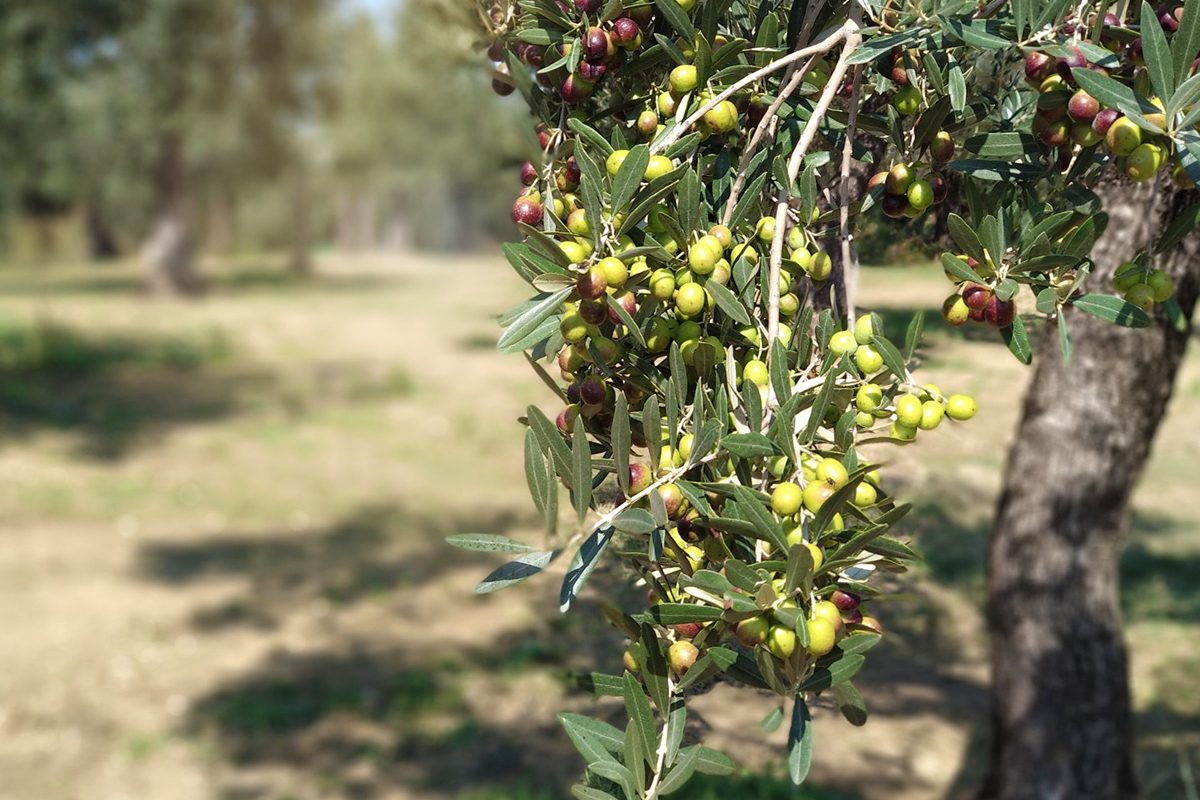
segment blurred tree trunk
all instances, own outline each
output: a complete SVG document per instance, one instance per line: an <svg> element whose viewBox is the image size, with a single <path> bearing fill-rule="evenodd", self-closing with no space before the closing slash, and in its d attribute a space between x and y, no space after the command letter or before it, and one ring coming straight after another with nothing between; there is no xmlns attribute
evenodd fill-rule
<svg viewBox="0 0 1200 800"><path fill-rule="evenodd" d="M206 234L207 247L210 252L225 255L232 251L236 237L235 226L235 200L231 189L222 187L215 190L207 204Z"/></svg>
<svg viewBox="0 0 1200 800"><path fill-rule="evenodd" d="M289 189L292 217L289 260L289 269L294 275L309 276L312 272L312 265L310 256L311 234L310 206L307 177L303 165L296 165L290 170L289 181Z"/></svg>
<svg viewBox="0 0 1200 800"><path fill-rule="evenodd" d="M1036 371L1009 458L989 548L988 605L992 674L992 748L990 770L980 797L984 800L1131 800L1137 795L1126 648L1123 642L1117 578L1118 559L1131 490L1142 470L1170 395L1191 332L1172 328L1160 306L1155 308L1153 327L1141 330L1124 329L1072 310L1066 312L1074 348L1074 360L1064 365L1053 325L1042 338ZM1106 288L1117 265L1146 244L1148 222L1161 231L1161 221L1194 200L1196 195L1121 182L1099 188L1111 220L1093 255L1098 266L1089 284ZM1200 289L1200 236L1194 233L1155 263L1176 280L1178 299L1189 321Z"/></svg>
<svg viewBox="0 0 1200 800"><path fill-rule="evenodd" d="M147 282L151 291L158 294L196 294L202 288L200 279L195 269L195 242L194 217L188 185L188 170L182 139L176 132L163 133L159 143L160 150L155 177L156 202L155 218L151 235L143 247L142 255L148 269Z"/></svg>
<svg viewBox="0 0 1200 800"><path fill-rule="evenodd" d="M116 237L101 209L99 202L93 198L86 203L85 212L85 226L88 257L93 260L103 260L115 258L120 252Z"/></svg>

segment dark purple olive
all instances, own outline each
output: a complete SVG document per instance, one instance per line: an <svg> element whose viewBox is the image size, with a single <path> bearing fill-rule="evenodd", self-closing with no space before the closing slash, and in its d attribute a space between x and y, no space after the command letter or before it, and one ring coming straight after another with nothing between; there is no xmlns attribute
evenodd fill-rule
<svg viewBox="0 0 1200 800"><path fill-rule="evenodd" d="M612 41L619 46L623 46L633 43L637 38L640 33L640 27L635 20L627 16L618 18L613 22L611 34Z"/></svg>

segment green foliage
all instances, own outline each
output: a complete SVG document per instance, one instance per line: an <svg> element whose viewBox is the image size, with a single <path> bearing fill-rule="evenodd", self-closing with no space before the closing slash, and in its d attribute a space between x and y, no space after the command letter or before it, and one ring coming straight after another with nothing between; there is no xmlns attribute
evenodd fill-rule
<svg viewBox="0 0 1200 800"><path fill-rule="evenodd" d="M652 800L680 788L695 771L731 772L733 763L700 745L680 747L689 686L721 675L774 691L790 709L787 769L795 785L808 774L815 739L806 696L831 692L850 723L866 722L866 704L851 682L880 636L859 606L882 592L869 581L884 571L900 573L919 555L888 532L909 509L884 492L859 449L869 444L903 445L948 417L961 422L976 415L975 400L920 384L911 372L924 322L919 314L908 326L903 350L886 337L882 319L846 308L831 254L854 269L853 227L877 205L888 218L918 218L949 197L944 171L958 173L960 211L945 218L955 247L940 260L954 291L944 308L947 323L988 322L1023 364L1033 356L1019 295L1034 292L1038 314L1054 319L1065 356L1072 354L1068 311L1081 311L1129 328L1152 324L1146 309L1169 299L1173 285L1147 266L1147 241L1119 297L1085 288L1092 249L1109 222L1093 189L1105 169L1121 168L1135 181L1151 180L1175 157L1175 179L1200 178L1200 132L1184 116L1200 96L1200 83L1179 82L1171 61L1182 49L1194 58L1188 16L1169 38L1147 5L1141 10L1144 67L1117 42L1106 49L1084 39L1064 8L1021 2L988 10L868 2L868 20L842 7L653 0L653 4L527 2L480 5L490 22L497 91L520 94L535 117L542 151L512 209L525 242L504 248L512 266L539 293L500 317L500 352L522 351L566 403L554 423L531 406L526 440L527 478L540 508L556 480L568 488L581 529L558 550L523 554L485 579L478 592L509 585L541 570L561 552L575 553L559 598L565 611L610 543L650 600L644 614L610 608L607 616L630 637L623 676L590 675L586 687L624 698L626 730L572 715L563 722L589 766L574 795L585 800ZM893 165L857 197L848 192L850 159L872 162L882 152ZM1090 125L1100 109L1116 120L1107 138ZM538 362L557 367L567 385L561 389ZM621 493L602 491L614 474Z"/></svg>

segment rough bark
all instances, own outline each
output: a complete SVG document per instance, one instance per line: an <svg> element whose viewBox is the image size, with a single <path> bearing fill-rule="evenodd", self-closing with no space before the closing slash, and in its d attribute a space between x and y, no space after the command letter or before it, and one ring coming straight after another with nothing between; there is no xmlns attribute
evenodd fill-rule
<svg viewBox="0 0 1200 800"><path fill-rule="evenodd" d="M1009 458L989 548L988 607L993 682L991 770L980 797L988 800L1131 800L1136 796L1127 655L1122 636L1117 579L1117 563L1131 490L1142 470L1171 393L1190 332L1173 329L1160 306L1155 309L1152 328L1131 331L1071 310L1066 313L1074 346L1074 360L1064 365L1053 326L1039 348L1037 368ZM1120 182L1099 189L1112 220L1094 253L1098 269L1089 281L1093 291L1105 291L1117 263L1132 256L1174 211L1195 200L1195 195ZM1189 320L1200 288L1200 238L1194 234L1155 263L1176 279L1178 300Z"/></svg>
<svg viewBox="0 0 1200 800"><path fill-rule="evenodd" d="M152 232L142 250L142 256L147 268L147 283L152 292L160 294L194 294L200 291L202 284L195 267L195 226L188 186L188 169L182 141L177 133L167 133L162 136L155 178L156 186L156 209Z"/></svg>

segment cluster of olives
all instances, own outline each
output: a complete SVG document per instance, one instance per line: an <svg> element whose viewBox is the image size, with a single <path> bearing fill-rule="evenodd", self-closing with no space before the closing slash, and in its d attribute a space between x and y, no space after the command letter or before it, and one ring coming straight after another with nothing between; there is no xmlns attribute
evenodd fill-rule
<svg viewBox="0 0 1200 800"><path fill-rule="evenodd" d="M554 49L526 43L516 43L511 49L522 63L531 69L536 80L545 88L555 90L564 103L577 104L591 97L599 80L623 67L626 52L638 50L644 42L643 32L652 22L654 17L651 4L631 6L625 14L604 25L599 24L598 17L601 10L601 0L575 0L573 5L556 0L556 6L578 29L578 46L581 50L580 57L572 59L575 44L566 42ZM488 55L495 62L491 87L504 97L514 91L513 77L504 58L504 46L499 38L489 48ZM577 63L573 70L567 69L573 61Z"/></svg>
<svg viewBox="0 0 1200 800"><path fill-rule="evenodd" d="M599 356L607 368L621 357L623 343L635 341L615 307L619 306L633 320L643 303L656 303L654 315L644 324L641 337L647 355L660 356L675 342L687 367L701 370L695 359L703 347L708 348L701 363L711 370L726 347L716 335L724 320L706 286L711 281L724 285L731 279L730 259L757 266L760 258L754 242L771 241L774 217L763 217L753 229L745 227L737 238L725 225L712 226L684 249L657 225L652 213L645 230L663 238L666 252L681 258L653 269L645 254L622 260L615 254L635 248L628 235L616 239L614 254L596 258L590 240L571 224L584 219L573 210L568 217L568 228L558 246L576 270L575 297L566 303L560 318L560 332L565 343L557 361L565 379ZM789 232L790 256L780 270L780 314L786 318L795 315L801 304L795 288L805 275L818 282L830 276L832 260L822 251L810 252L806 230L797 225ZM764 388L769 381L765 364L759 357L762 341L758 327L738 326L738 380L750 380ZM600 412L584 397L579 408L568 389L571 404L560 414L559 423L567 431L580 410L588 417ZM861 363L878 371L884 362L869 345ZM778 331L783 344L789 344L792 330L785 326Z"/></svg>
<svg viewBox="0 0 1200 800"><path fill-rule="evenodd" d="M1118 164L1131 179L1137 182L1149 180L1170 162L1169 139L1148 134L1132 120L1115 109L1106 107L1084 89L1076 87L1070 72L1070 67L1093 67L1077 48L1073 56L1055 58L1039 52L1030 53L1026 61L1026 75L1038 88L1040 93L1033 125L1034 131L1046 145L1068 149L1061 152L1069 153L1069 144L1084 148L1102 144L1108 152L1119 158ZM1166 121L1161 100L1156 97L1150 100L1160 111L1146 114L1148 120L1165 129ZM1171 176L1182 188L1191 188L1192 184L1182 166L1175 160Z"/></svg>
<svg viewBox="0 0 1200 800"><path fill-rule="evenodd" d="M676 343L694 381L721 362L727 347L735 360L737 386L758 388L762 401L769 396L770 376L754 328L743 329L737 343L724 342L717 334L726 326L709 304L703 286L689 280L680 287L697 286L696 290L669 293L662 288L674 285L675 275L667 269L650 270L640 255L626 262L608 255L578 274L577 299L569 302L559 324L567 344L558 355L569 403L556 420L563 437L570 438L578 416L601 441L608 439L617 391L634 407L649 395L633 366L642 356L660 364L670 343ZM732 632L744 646L765 648L787 672L800 674L805 660L829 653L842 637L856 631L880 631L878 623L859 609L861 587L842 583L838 570L822 571L828 553L852 534L840 513L834 514L825 532L815 537L812 527L816 514L850 478L843 452L822 446L758 460L754 474L762 474L770 495L770 508L782 528L788 547L805 546L813 564L814 592L808 596L786 588L779 569L763 569L758 612L709 623L684 623L674 626L669 658L676 671L682 674L707 647ZM874 317L861 316L853 328L833 333L827 347L838 356L851 358L860 373L847 379L841 401L825 415L830 425L849 408L860 430L879 428L897 441L912 441L919 431L935 429L945 418L964 421L976 415L976 401L965 395L944 396L936 386L913 386L888 377L876 346ZM703 569L719 571L731 552L729 535L706 525L706 516L687 499L677 480L728 480L737 469L731 456L702 466L691 461L694 435L680 432L671 446L670 430L662 428L662 445L656 456L629 466L628 496L644 507L650 490L657 493L670 524L661 563L690 576ZM710 281L732 235L716 226L689 246L687 272L699 265ZM848 503L858 514L886 502L874 470L856 484ZM641 320L645 346L640 345L612 310L613 301ZM687 602L687 597L668 584L665 595L654 595L654 602ZM626 654L626 665L637 670L644 655L635 642ZM766 542L757 543L762 561L785 557ZM806 646L800 647L794 619L803 613ZM708 494L713 514L722 516L722 496ZM634 430L631 437L635 449L648 447L640 431ZM786 326L780 329L784 343L794 335ZM642 303L652 304L650 316L637 310ZM763 600L766 585L773 594Z"/></svg>
<svg viewBox="0 0 1200 800"><path fill-rule="evenodd" d="M913 85L907 72L915 67L917 55L899 47L894 47L880 65L880 71L897 86L892 98L893 105L901 116L912 116L920 109L922 94L919 88Z"/></svg>
<svg viewBox="0 0 1200 800"><path fill-rule="evenodd" d="M931 169L928 164L912 164L900 162L895 164L888 170L875 173L868 182L868 191L882 187L884 191L880 203L884 214L891 218L916 218L932 206L944 202L948 194L948 183L941 173ZM948 134L940 131L930 151L936 149L936 160L944 160L952 155L954 145ZM948 145L949 155L945 154Z"/></svg>
<svg viewBox="0 0 1200 800"><path fill-rule="evenodd" d="M640 133L649 138L659 130L658 115L667 118L674 116L679 108L679 104L692 94L697 93L697 102L706 104L714 98L710 91L697 91L699 84L699 75L695 64L681 64L672 69L668 76L666 89L657 96L654 110L648 108L639 115L636 125ZM733 100L726 99L716 104L704 114L697 127L702 136L727 133L738 128L740 112Z"/></svg>
<svg viewBox="0 0 1200 800"><path fill-rule="evenodd" d="M989 324L1002 329L1012 324L1016 316L1016 303L1012 300L1004 300L997 296L992 287L970 282L962 284L960 291L949 296L943 304L943 317L948 324L959 327L970 321Z"/></svg>
<svg viewBox="0 0 1200 800"><path fill-rule="evenodd" d="M861 596L835 588L829 600L816 601L805 621L808 643L805 650L814 657L828 654L848 632L851 625L866 631L882 633L882 625L873 617L865 616L859 607ZM797 635L795 629L769 611L738 622L735 637L746 647L764 646L776 659L787 660L797 649ZM795 600L785 597L780 600L779 608L795 608Z"/></svg>
<svg viewBox="0 0 1200 800"><path fill-rule="evenodd" d="M933 430L947 417L956 421L965 421L973 417L977 411L976 401L968 395L958 394L943 396L936 385L931 384L894 397L888 406L883 390L876 384L868 383L860 387L854 399L857 407L856 424L861 428L872 428L879 419L891 420L889 434L894 439L907 442L915 439L919 430Z"/></svg>
<svg viewBox="0 0 1200 800"><path fill-rule="evenodd" d="M803 662L829 654L845 636L858 632L883 633L878 620L863 613L863 585L850 582L837 569L824 569L828 555L853 535L841 513L833 514L825 531L814 530L816 515L852 478L844 460L836 451L802 450L797 467L788 456L769 457L762 466L769 490L769 509L782 528L788 549L804 547L811 562L812 593L788 587L779 559L788 557L768 542L759 542L757 551L767 566L757 569L759 580L754 592L743 592L758 605L751 611L736 609L717 622L675 624L668 659L677 673L685 673L707 646L722 640L730 631L745 648L762 648L777 660L786 674L800 674ZM681 574L690 576L703 569L720 572L731 551L723 533L706 525L706 516L689 504L678 484L661 480L678 476L688 461L694 439L689 433L680 437L676 450L664 445L656 470L641 462L630 465L629 492L635 498L654 486L672 523L661 563L677 565ZM900 384L890 387L864 380L852 398L864 428L881 419L891 419L891 437L910 442L920 430L935 429L945 417L965 421L976 415L977 403L967 395L943 396L936 386L916 387L900 394ZM857 515L888 502L879 485L878 469L859 464L865 471L848 499L847 510ZM835 333L829 349L848 355L847 341L874 335L870 316L855 329ZM650 594L650 604L688 602L689 597L669 584ZM636 672L644 662L644 649L635 641L625 653L625 666ZM722 515L722 496L711 492L706 498L718 516ZM802 622L806 633L803 647L796 628Z"/></svg>
<svg viewBox="0 0 1200 800"><path fill-rule="evenodd" d="M1174 293L1175 288L1173 279L1161 270L1148 268L1132 262L1123 262L1117 269L1112 280L1113 288L1122 294L1126 301L1148 312L1152 309L1155 303L1162 303L1168 300Z"/></svg>
<svg viewBox="0 0 1200 800"><path fill-rule="evenodd" d="M1085 68L1108 76L1108 70L1090 61L1078 47L1070 47L1068 56L1055 56L1039 51L1030 52L1024 66L1026 78L1039 92L1032 130L1047 146L1059 148L1060 161L1064 166L1069 163L1074 148L1087 148L1102 145L1108 153L1116 157L1119 168L1135 183L1150 180L1162 169L1170 167L1172 180L1181 188L1194 188L1194 184L1177 158L1172 157L1170 139L1149 133L1115 108L1107 107L1077 84L1072 69ZM1123 50L1118 40L1106 35L1102 42L1113 52L1124 55L1133 67L1144 66L1140 37ZM1145 113L1145 119L1166 130L1164 106L1160 98L1151 96L1150 102L1158 110ZM1108 13L1105 30L1119 24L1119 19ZM1175 21L1176 17L1168 11L1163 18ZM1135 85L1139 80L1139 74L1133 74Z"/></svg>
<svg viewBox="0 0 1200 800"><path fill-rule="evenodd" d="M579 210L578 201L574 193L578 189L581 178L581 171L574 157L570 156L551 163L547 179L552 200L550 208L556 218L563 219L571 210ZM543 195L539 186L543 179L542 171L532 161L526 161L519 170L522 188L512 206L512 217L514 221L537 227L542 224L545 211ZM550 132L543 127L537 132L544 147L549 148L552 141Z"/></svg>
<svg viewBox="0 0 1200 800"><path fill-rule="evenodd" d="M760 580L755 592L742 592L746 599L758 603L756 610L731 613L721 620L708 623L690 622L673 625L668 660L675 673L683 674L691 667L707 645L717 643L732 633L745 648L763 647L789 674L799 674L803 659L826 655L846 636L856 632L883 633L879 621L862 613L862 596L833 571L823 570L826 553L844 542L846 526L841 514L835 514L819 545L812 540L811 525L814 516L831 494L849 481L849 472L838 458L805 453L801 472L806 488L790 480L776 482L770 497L770 509L783 525L788 548L804 547L810 556L814 590L810 595L788 586L780 568L758 568ZM682 574L693 575L704 568L719 572L730 551L720 532L705 526L705 518L684 499L677 484L665 483L656 488L675 526L670 529L662 562L678 564ZM851 502L859 510L874 507L881 501L877 472L871 471L857 486ZM630 466L630 492L641 492L651 485L650 470L646 465L636 464ZM649 594L650 604L687 602L688 597L672 585ZM635 642L625 651L624 665L635 673L642 667L645 649ZM759 547L764 563L788 556L764 541ZM787 476L788 462L785 456L770 459L769 474ZM798 647L797 620L804 620L807 645ZM685 451L690 443L686 436L680 439L680 449ZM710 501L719 505L720 497L710 496Z"/></svg>

